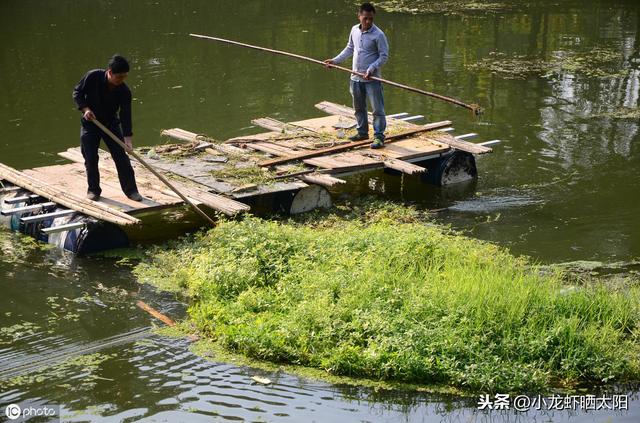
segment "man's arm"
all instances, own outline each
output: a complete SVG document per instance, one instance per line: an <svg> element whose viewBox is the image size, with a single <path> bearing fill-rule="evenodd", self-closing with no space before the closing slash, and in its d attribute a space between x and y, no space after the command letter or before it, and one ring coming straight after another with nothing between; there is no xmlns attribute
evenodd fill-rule
<svg viewBox="0 0 640 423"><path fill-rule="evenodd" d="M90 109L88 104L86 100L87 94L87 86L90 82L90 72L86 73L74 88L72 95L73 99L77 106L77 108L83 112L83 117L87 120L91 120L95 118L94 114Z"/></svg>
<svg viewBox="0 0 640 423"><path fill-rule="evenodd" d="M123 95L122 103L120 105L119 118L121 123L125 144L132 150L132 114L131 109L132 99L132 95L128 87Z"/></svg>
<svg viewBox="0 0 640 423"><path fill-rule="evenodd" d="M326 59L324 62L328 64L338 64L342 62L353 55L354 50L354 46L352 36L352 30L349 35L348 42L346 46L339 55L331 59Z"/></svg>
<svg viewBox="0 0 640 423"><path fill-rule="evenodd" d="M386 36L382 33L376 40L379 58L370 65L367 70L367 75L373 74L376 70L381 68L387 61L389 57L389 48Z"/></svg>

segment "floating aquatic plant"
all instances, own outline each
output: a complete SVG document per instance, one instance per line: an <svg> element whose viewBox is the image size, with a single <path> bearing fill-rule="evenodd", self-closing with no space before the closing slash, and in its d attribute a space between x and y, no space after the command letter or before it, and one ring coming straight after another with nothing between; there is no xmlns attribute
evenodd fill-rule
<svg viewBox="0 0 640 423"><path fill-rule="evenodd" d="M376 3L376 5L387 12L394 13L407 13L414 14L433 13L454 14L475 13L484 12L484 13L505 11L513 8L509 4L493 1L471 0L444 0L440 1L424 0L389 0Z"/></svg>
<svg viewBox="0 0 640 423"><path fill-rule="evenodd" d="M328 214L316 214L299 221L276 222L250 218L241 221L225 222L176 248L156 252L148 263L141 263L136 271L140 279L186 293L192 300L188 315L200 334L220 348L260 360L324 369L329 374L429 385L440 384L471 391L492 392L544 391L550 387L589 385L640 379L640 290L634 286L621 293L598 283L566 289L560 272L543 273L525 259L515 257L497 246L465 237L424 221L414 210L377 203L371 207L359 207Z"/></svg>
<svg viewBox="0 0 640 423"><path fill-rule="evenodd" d="M622 57L620 53L611 49L597 47L585 52L557 52L549 59L545 60L524 55L514 55L510 56L499 52L491 52L489 56L473 63L465 65L467 69L487 71L497 74L504 78L511 79L522 79L532 75L540 75L547 77L563 74L576 74L589 77L614 77L626 74L626 70L620 68Z"/></svg>

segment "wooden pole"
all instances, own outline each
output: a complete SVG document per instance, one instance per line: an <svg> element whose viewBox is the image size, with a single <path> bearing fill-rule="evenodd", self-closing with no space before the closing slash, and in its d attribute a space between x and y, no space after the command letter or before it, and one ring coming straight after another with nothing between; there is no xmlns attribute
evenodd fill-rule
<svg viewBox="0 0 640 423"><path fill-rule="evenodd" d="M151 315L156 318L160 320L170 327L173 327L177 324L172 319L153 308L141 300L135 302L137 306Z"/></svg>
<svg viewBox="0 0 640 423"><path fill-rule="evenodd" d="M197 34L189 34L190 36L203 39L222 42L272 53L307 61L344 71L364 78L364 74L344 67L332 64L327 64L323 61L300 55L283 51L252 45L230 40L221 38ZM482 113L482 108L477 104L467 104L459 100L453 98L430 92L388 80L372 76L371 75L370 79L413 92L448 102L473 111L476 116Z"/></svg>
<svg viewBox="0 0 640 423"><path fill-rule="evenodd" d="M121 140L111 131L96 119L90 120L127 152L152 173L181 198L186 203L193 208L196 212L213 226L217 224L205 213L184 195L163 176L141 158L133 149L129 149L123 141Z"/></svg>

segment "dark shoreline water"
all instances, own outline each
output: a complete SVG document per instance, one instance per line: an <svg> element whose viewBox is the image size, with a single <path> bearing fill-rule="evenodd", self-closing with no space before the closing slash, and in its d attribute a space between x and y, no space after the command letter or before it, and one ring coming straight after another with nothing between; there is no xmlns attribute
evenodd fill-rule
<svg viewBox="0 0 640 423"><path fill-rule="evenodd" d="M376 20L389 36L392 57L384 72L384 77L484 105L486 114L476 121L464 110L392 89L385 90L388 113L406 111L427 116L427 121L453 119L458 133L477 132L480 140L503 139L492 155L478 159L479 181L469 189L436 189L411 179L377 173L353 180L358 194L376 192L429 209L443 209L436 219L477 238L492 241L543 262L589 261L628 262L640 257L640 202L635 200L640 184L639 120L599 116L622 107L637 107L640 93L640 6L633 1L594 1L539 2L494 13L436 14L414 15L380 12ZM71 88L87 69L104 66L108 56L117 51L130 57L134 65L129 81L134 93L134 141L141 145L160 144L159 129L181 127L221 139L251 132L250 119L264 116L293 121L321 115L312 106L322 100L349 104L346 77L302 63L189 39L188 32L216 35L322 58L335 54L344 46L348 27L354 23L351 1L294 1L234 2L104 1L49 2L7 0L0 3L0 84L3 94L0 104L0 162L19 168L61 163L56 153L78 143L78 116L71 102ZM96 360L8 388L0 377L0 407L12 402L60 403L72 421L401 421L559 421L582 422L640 420L637 390L629 400L629 412L481 413L473 401L414 393L376 393L373 389L337 386L284 374L268 374L240 366L206 361L188 352L185 342L151 336L97 351ZM75 258L59 252L31 248L29 241L1 231L0 286L2 290L0 371L61 353L72 355L154 323L133 305L141 298L169 315L180 316L184 307L173 298L137 284L128 267L106 258ZM590 51L594 46L619 52L621 75L595 78L567 70L551 77L531 75L516 80L464 67L497 52L546 59L569 53ZM275 381L272 386L251 385L251 375L262 374Z"/></svg>

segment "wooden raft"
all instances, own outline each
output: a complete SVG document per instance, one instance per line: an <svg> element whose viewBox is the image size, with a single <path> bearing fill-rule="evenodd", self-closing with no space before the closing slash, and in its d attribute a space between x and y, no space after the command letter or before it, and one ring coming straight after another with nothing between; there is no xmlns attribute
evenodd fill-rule
<svg viewBox="0 0 640 423"><path fill-rule="evenodd" d="M450 121L435 122L427 125L418 125L402 119L409 113L388 116L387 141L383 149L373 150L369 148L369 141L354 143L348 141L344 128L354 128L353 108L324 101L315 106L330 116L291 122L284 122L268 117L254 119L251 123L269 130L268 132L231 138L223 143L213 142L206 151L213 155L245 157L248 166L266 166L286 176L289 166L285 163L296 162L304 165L304 169L288 175L302 182L321 185L329 187L345 181L334 176L382 168L389 168L408 174L424 173L427 169L412 163L459 150L475 154L491 153L491 148L465 141L461 138L474 134L455 137L444 131L437 131L451 125ZM168 165L171 171L204 184L216 192L234 193L233 184L227 185L206 175L207 169L216 167L199 164L195 161L186 160ZM179 128L163 130L161 134L177 140L194 143L212 141L205 136ZM256 152L272 159L255 161ZM271 187L271 191L286 190L286 182L285 186ZM200 169L206 171L202 175L196 174ZM265 187L252 187L258 190Z"/></svg>
<svg viewBox="0 0 640 423"><path fill-rule="evenodd" d="M408 174L424 173L427 169L412 163L434 158L459 150L475 154L484 154L492 151L488 146L468 142L463 139L476 134L467 134L455 137L446 132L451 121L434 122L426 125L418 125L409 121L422 116L404 117L407 113L388 116L387 141L383 149L371 150L368 141L357 143L349 142L347 137L354 132L353 108L324 101L315 106L330 116L285 123L269 117L254 119L253 123L268 130L263 133L233 138L221 143L199 134L177 128L166 130L161 133L182 143L138 149L154 167L172 179L177 188L196 204L204 205L228 215L249 211L249 206L237 200L249 197L287 191L297 191L313 184L329 187L346 182L336 176L375 169L388 168ZM143 202L135 202L127 198L121 191L114 164L108 152L100 151L101 185L103 189L101 200L97 202L86 199L86 180L82 154L79 148L72 148L58 154L74 163L48 166L19 171L0 164L0 180L6 180L50 201L89 216L120 225L130 225L141 222L131 214L181 204L181 199L162 184L147 169L132 161ZM241 171L250 168L257 172L259 183L242 183L242 179L231 172L228 176L218 177L231 166L231 170ZM154 150L171 152L171 148L179 152L186 149L188 154L170 156L157 154Z"/></svg>

